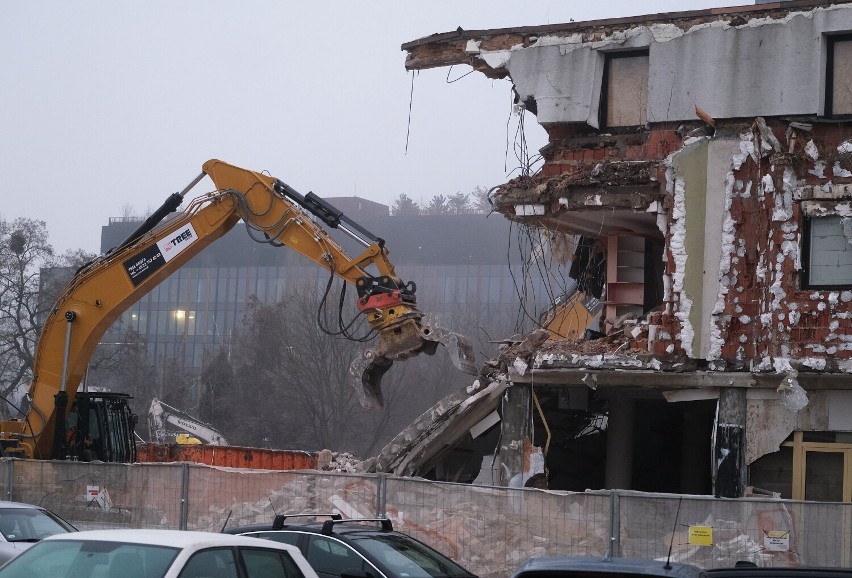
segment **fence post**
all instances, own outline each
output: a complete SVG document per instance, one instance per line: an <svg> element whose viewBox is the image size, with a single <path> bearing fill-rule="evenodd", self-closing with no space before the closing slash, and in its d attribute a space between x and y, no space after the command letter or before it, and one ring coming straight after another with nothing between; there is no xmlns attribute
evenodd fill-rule
<svg viewBox="0 0 852 578"><path fill-rule="evenodd" d="M620 496L617 490L611 490L611 501L610 508L611 512L610 529L610 534L609 547L607 557L611 558L619 556L620 550Z"/></svg>
<svg viewBox="0 0 852 578"><path fill-rule="evenodd" d="M189 480L189 465L183 462L182 467L181 496L180 501L180 511L179 530L187 530L188 520L188 502Z"/></svg>
<svg viewBox="0 0 852 578"><path fill-rule="evenodd" d="M12 501L13 495L14 464L14 460L10 459L7 462L7 481L6 500Z"/></svg>
<svg viewBox="0 0 852 578"><path fill-rule="evenodd" d="M387 474L383 473L379 473L376 479L377 484L376 491L376 516L382 518L387 516L387 510L386 506L387 496Z"/></svg>

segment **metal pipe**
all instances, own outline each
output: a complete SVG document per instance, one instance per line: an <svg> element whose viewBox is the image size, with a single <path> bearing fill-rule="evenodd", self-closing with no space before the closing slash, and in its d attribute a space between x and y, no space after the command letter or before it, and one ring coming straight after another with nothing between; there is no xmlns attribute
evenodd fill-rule
<svg viewBox="0 0 852 578"><path fill-rule="evenodd" d="M68 311L65 313L66 323L66 330L62 372L60 388L54 397L54 423L53 454L52 459L67 459L66 452L66 410L68 405L67 380L72 325L78 315L73 311Z"/></svg>
<svg viewBox="0 0 852 578"><path fill-rule="evenodd" d="M168 197L164 203L150 216L129 236L120 244L118 248L122 248L134 242L155 227L169 214L176 211L182 202L185 195L207 175L203 171L188 185L180 193L174 193Z"/></svg>
<svg viewBox="0 0 852 578"><path fill-rule="evenodd" d="M72 327L72 323L75 321L77 314L73 311L69 311L65 313L66 323L67 321L66 327L65 346L63 356L63 362L60 391L67 392L67 386L66 382L70 348L70 343Z"/></svg>

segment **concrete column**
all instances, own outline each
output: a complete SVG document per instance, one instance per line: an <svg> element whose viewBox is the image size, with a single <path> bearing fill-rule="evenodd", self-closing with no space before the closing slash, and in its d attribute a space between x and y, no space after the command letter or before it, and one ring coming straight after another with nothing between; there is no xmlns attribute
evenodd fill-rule
<svg viewBox="0 0 852 578"><path fill-rule="evenodd" d="M508 388L504 396L502 406L501 439L499 451L499 457L501 465L498 483L503 486L509 486L513 478L521 479L523 472L523 440L530 437L530 421L531 393L529 384L518 384Z"/></svg>
<svg viewBox="0 0 852 578"><path fill-rule="evenodd" d="M747 477L745 461L746 390L742 388L726 388L721 390L720 394L713 452L714 459L713 466L714 493L716 497L735 498L744 496Z"/></svg>
<svg viewBox="0 0 852 578"><path fill-rule="evenodd" d="M605 476L605 488L610 489L631 489L632 481L633 441L634 419L634 401L628 398L612 397L609 401L609 409L607 427L606 467Z"/></svg>

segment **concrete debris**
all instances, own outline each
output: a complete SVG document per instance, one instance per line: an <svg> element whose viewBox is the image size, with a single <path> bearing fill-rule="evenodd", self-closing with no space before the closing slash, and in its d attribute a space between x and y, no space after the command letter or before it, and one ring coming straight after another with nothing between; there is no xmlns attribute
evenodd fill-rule
<svg viewBox="0 0 852 578"><path fill-rule="evenodd" d="M333 456L327 468L320 468L328 471L352 473L360 471L359 469L360 459L350 453L336 453Z"/></svg>
<svg viewBox="0 0 852 578"><path fill-rule="evenodd" d="M760 136L765 147L769 147L774 152L782 152L782 145L778 139L767 125L763 117L757 117L753 125L753 129L756 129Z"/></svg>
<svg viewBox="0 0 852 578"><path fill-rule="evenodd" d="M393 439L382 451L379 455L357 464L358 471L371 473L386 472L401 476L420 476L429 466L435 457L462 438L469 435L469 430L496 409L503 393L509 385L504 375L497 376L485 387L480 387L471 396L465 391L456 392L444 398L422 415Z"/></svg>
<svg viewBox="0 0 852 578"><path fill-rule="evenodd" d="M571 354L596 355L610 353L619 349L627 353L647 353L647 351L631 350L623 350L628 338L621 332L616 332L608 336L592 340L553 340L544 342L536 349L535 353L540 355L557 354ZM529 356L529 351L521 344L507 347L500 355L500 359L504 361L511 360L512 363L515 358Z"/></svg>
<svg viewBox="0 0 852 578"><path fill-rule="evenodd" d="M327 449L323 449L318 453L317 460L317 469L322 471L343 472L353 473L358 471L358 465L362 461L350 453L335 453Z"/></svg>
<svg viewBox="0 0 852 578"><path fill-rule="evenodd" d="M317 468L321 470L329 470L331 462L333 458L333 454L329 449L324 449L319 452L317 459Z"/></svg>
<svg viewBox="0 0 852 578"><path fill-rule="evenodd" d="M799 412L807 406L808 402L808 397L806 392L800 385L797 378L799 373L794 369L790 369L782 380L778 388L779 393L784 407L793 412Z"/></svg>

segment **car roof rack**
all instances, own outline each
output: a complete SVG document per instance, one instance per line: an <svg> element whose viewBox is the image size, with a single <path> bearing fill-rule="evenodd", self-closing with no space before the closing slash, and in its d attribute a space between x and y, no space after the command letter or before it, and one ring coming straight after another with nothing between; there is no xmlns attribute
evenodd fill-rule
<svg viewBox="0 0 852 578"><path fill-rule="evenodd" d="M333 528L336 523L363 522L381 522L381 530L388 532L393 531L393 526L391 520L387 518L351 518L347 519L333 518L323 523L321 534L325 535L331 535L333 532Z"/></svg>
<svg viewBox="0 0 852 578"><path fill-rule="evenodd" d="M272 530L279 530L283 528L285 520L289 518L302 517L329 517L333 520L342 520L342 515L338 513L332 513L328 514L324 513L305 513L303 514L280 514L275 516L273 523Z"/></svg>

